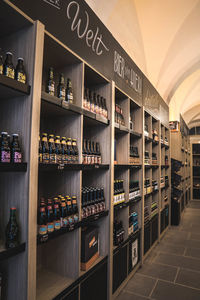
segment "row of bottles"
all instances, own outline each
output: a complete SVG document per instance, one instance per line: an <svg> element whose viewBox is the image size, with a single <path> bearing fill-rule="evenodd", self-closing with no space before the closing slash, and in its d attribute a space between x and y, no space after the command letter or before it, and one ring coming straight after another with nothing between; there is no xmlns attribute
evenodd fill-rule
<svg viewBox="0 0 200 300"><path fill-rule="evenodd" d="M22 153L21 148L19 142L19 135L17 134L12 134L12 141L10 141L10 134L9 136L7 132L1 132L0 141L0 162L3 163L22 163Z"/></svg>
<svg viewBox="0 0 200 300"><path fill-rule="evenodd" d="M101 164L102 162L101 154L100 150L100 146L99 142L96 142L89 140L84 139L83 145L82 162L82 163L87 165L96 164Z"/></svg>
<svg viewBox="0 0 200 300"><path fill-rule="evenodd" d="M120 204L121 203L125 201L125 193L123 183L125 182L122 180L115 180L114 183L114 205Z"/></svg>
<svg viewBox="0 0 200 300"><path fill-rule="evenodd" d="M18 62L15 69L13 62L13 54L10 52L8 52L7 51L5 60L3 62L3 57L4 56L0 55L0 74L3 75L4 75L12 79L15 79L20 82L25 84L27 80L26 75L26 73L24 67L24 62L23 58L18 58Z"/></svg>
<svg viewBox="0 0 200 300"><path fill-rule="evenodd" d="M130 164L139 164L140 162L139 154L138 151L138 147L135 147L131 145L130 148L130 155L129 160Z"/></svg>
<svg viewBox="0 0 200 300"><path fill-rule="evenodd" d="M136 212L132 212L129 217L129 226L128 233L129 235L135 232L139 229L138 224L138 213Z"/></svg>
<svg viewBox="0 0 200 300"><path fill-rule="evenodd" d="M89 217L89 216L97 214L103 211L105 211L106 207L105 202L104 192L104 188L100 187L102 188L96 187L97 188L91 187L83 187L82 190L82 219Z"/></svg>
<svg viewBox="0 0 200 300"><path fill-rule="evenodd" d="M55 138L53 134L50 134L48 137L47 133L43 133L42 136L42 142L39 136L39 163L49 164L65 164L78 163L78 150L77 143L76 139L73 139L64 137L60 138L60 136L56 136Z"/></svg>
<svg viewBox="0 0 200 300"><path fill-rule="evenodd" d="M78 212L77 200L76 196L64 196L60 195L52 199L50 197L46 200L43 198L40 199L40 202L38 214L38 232L39 236L44 237L45 240L48 239L48 234L52 233L52 232L60 230L60 229L72 226L79 221Z"/></svg>
<svg viewBox="0 0 200 300"><path fill-rule="evenodd" d="M151 207L151 218L157 214L158 212L158 205L156 200L152 202Z"/></svg>
<svg viewBox="0 0 200 300"><path fill-rule="evenodd" d="M87 110L97 114L107 119L108 119L108 112L106 104L106 99L95 92L90 90L87 88L84 89L84 93L83 108Z"/></svg>
<svg viewBox="0 0 200 300"><path fill-rule="evenodd" d="M51 66L49 69L46 91L47 93L53 96L56 96L62 100L67 102L68 103L72 103L74 102L72 84L71 79L68 78L67 80L67 84L66 85L64 75L62 72L59 76L59 83L56 90L54 76L54 70Z"/></svg>
<svg viewBox="0 0 200 300"><path fill-rule="evenodd" d="M141 196L140 190L139 181L130 181L129 184L129 200L133 200Z"/></svg>
<svg viewBox="0 0 200 300"><path fill-rule="evenodd" d="M125 122L123 114L123 111L121 106L117 104L115 104L115 123L117 123L121 125L125 126Z"/></svg>
<svg viewBox="0 0 200 300"><path fill-rule="evenodd" d="M121 244L124 240L125 231L123 225L122 221L118 221L116 220L114 221L113 232L113 242L114 246L117 246Z"/></svg>
<svg viewBox="0 0 200 300"><path fill-rule="evenodd" d="M157 129L154 128L152 131L152 137L154 141L158 142L159 140L158 132Z"/></svg>

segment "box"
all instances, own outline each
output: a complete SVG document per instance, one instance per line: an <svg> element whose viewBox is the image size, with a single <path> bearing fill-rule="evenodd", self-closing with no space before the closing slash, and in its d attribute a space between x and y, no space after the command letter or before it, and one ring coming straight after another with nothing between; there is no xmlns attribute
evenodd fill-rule
<svg viewBox="0 0 200 300"><path fill-rule="evenodd" d="M87 270L94 262L97 259L99 255L98 253L99 247L98 231L97 227L91 227L91 226L87 228L82 230L81 241L81 269L83 270Z"/></svg>

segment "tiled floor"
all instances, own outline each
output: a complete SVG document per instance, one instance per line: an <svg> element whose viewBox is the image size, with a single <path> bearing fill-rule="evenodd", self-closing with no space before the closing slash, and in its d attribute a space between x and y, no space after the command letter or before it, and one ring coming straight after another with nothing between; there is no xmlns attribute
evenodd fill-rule
<svg viewBox="0 0 200 300"><path fill-rule="evenodd" d="M117 300L144 300L148 299L155 300L200 300L200 201L191 201L184 213L180 226L176 227L171 227L166 234L159 245L156 246L147 259L142 267L128 283L117 298Z"/></svg>

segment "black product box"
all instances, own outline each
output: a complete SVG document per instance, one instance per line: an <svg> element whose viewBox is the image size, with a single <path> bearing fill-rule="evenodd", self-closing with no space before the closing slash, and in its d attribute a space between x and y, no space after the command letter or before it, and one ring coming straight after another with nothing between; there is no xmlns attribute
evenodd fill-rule
<svg viewBox="0 0 200 300"><path fill-rule="evenodd" d="M99 247L98 232L98 228L96 227L89 227L87 228L82 230L81 241L81 262L84 263L89 261L98 251Z"/></svg>

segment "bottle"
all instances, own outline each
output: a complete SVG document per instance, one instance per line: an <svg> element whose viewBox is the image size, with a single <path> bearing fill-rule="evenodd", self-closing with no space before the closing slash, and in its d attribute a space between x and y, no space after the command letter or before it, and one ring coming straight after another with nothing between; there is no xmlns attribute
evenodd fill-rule
<svg viewBox="0 0 200 300"><path fill-rule="evenodd" d="M91 164L94 164L95 162L95 158L94 145L94 141L90 141L90 145L91 155Z"/></svg>
<svg viewBox="0 0 200 300"><path fill-rule="evenodd" d="M90 92L88 88L87 91L87 110L91 111L90 110L90 106L91 104L90 97Z"/></svg>
<svg viewBox="0 0 200 300"><path fill-rule="evenodd" d="M50 68L49 69L48 79L47 86L47 93L53 96L55 95L55 86L54 75L54 71L52 67Z"/></svg>
<svg viewBox="0 0 200 300"><path fill-rule="evenodd" d="M93 96L94 108L94 112L97 114L99 114L99 109L96 96L96 94L94 91Z"/></svg>
<svg viewBox="0 0 200 300"><path fill-rule="evenodd" d="M74 155L74 162L77 163L78 161L78 153L77 140L76 139L72 139L72 147Z"/></svg>
<svg viewBox="0 0 200 300"><path fill-rule="evenodd" d="M0 56L0 75L4 74L3 73L3 58L1 54Z"/></svg>
<svg viewBox="0 0 200 300"><path fill-rule="evenodd" d="M72 208L73 214L77 214L78 213L77 200L76 196L72 196Z"/></svg>
<svg viewBox="0 0 200 300"><path fill-rule="evenodd" d="M103 116L102 115L102 111L101 100L100 95L97 95L97 99L98 111L99 115Z"/></svg>
<svg viewBox="0 0 200 300"><path fill-rule="evenodd" d="M72 147L72 139L71 138L67 138L67 151L68 159L68 163L73 163L74 161L74 154L73 156L74 153Z"/></svg>
<svg viewBox="0 0 200 300"><path fill-rule="evenodd" d="M57 89L57 94L58 98L62 99L63 100L67 99L66 98L66 89L65 87L64 76L62 72L60 75L58 88Z"/></svg>
<svg viewBox="0 0 200 300"><path fill-rule="evenodd" d="M66 209L66 205L65 198L63 199L62 197L61 204L61 227L66 227L68 225L67 214Z"/></svg>
<svg viewBox="0 0 200 300"><path fill-rule="evenodd" d="M74 221L72 217L73 213L72 208L72 200L68 195L67 197L67 213L69 226L72 225L73 225L73 221Z"/></svg>
<svg viewBox="0 0 200 300"><path fill-rule="evenodd" d="M56 150L55 146L54 135L52 134L50 135L49 136L49 143L48 141L49 149L49 163L54 164L56 163Z"/></svg>
<svg viewBox="0 0 200 300"><path fill-rule="evenodd" d="M60 230L61 226L60 213L60 209L59 202L58 198L54 198L54 229L55 231Z"/></svg>
<svg viewBox="0 0 200 300"><path fill-rule="evenodd" d="M49 163L49 148L47 140L47 133L43 133L42 136L42 162L46 164L47 163Z"/></svg>
<svg viewBox="0 0 200 300"><path fill-rule="evenodd" d="M18 58L18 61L15 72L15 78L16 80L25 84L26 82L26 75L24 67L24 59L22 58Z"/></svg>
<svg viewBox="0 0 200 300"><path fill-rule="evenodd" d="M10 163L11 159L10 158L10 149L8 139L8 133L6 132L1 132L1 137L0 154L0 162L5 163Z"/></svg>
<svg viewBox="0 0 200 300"><path fill-rule="evenodd" d="M83 106L84 109L87 109L88 95L88 89L86 88L84 88L84 93Z"/></svg>
<svg viewBox="0 0 200 300"><path fill-rule="evenodd" d="M50 233L54 231L54 219L53 204L51 199L48 199L47 210L47 229L48 233Z"/></svg>
<svg viewBox="0 0 200 300"><path fill-rule="evenodd" d="M82 161L83 164L87 164L87 141L88 140L84 139L83 146Z"/></svg>
<svg viewBox="0 0 200 300"><path fill-rule="evenodd" d="M16 218L16 209L17 208L13 207L11 208L10 209L10 218L6 228L6 248L13 248L19 245L19 227Z"/></svg>
<svg viewBox="0 0 200 300"><path fill-rule="evenodd" d="M92 162L92 157L91 146L91 142L89 139L87 142L87 159L89 166Z"/></svg>
<svg viewBox="0 0 200 300"><path fill-rule="evenodd" d="M97 141L96 146L97 159L97 163L100 164L102 163L102 160L100 150L100 145Z"/></svg>
<svg viewBox="0 0 200 300"><path fill-rule="evenodd" d="M67 81L66 96L66 101L69 103L73 103L73 96L72 83L70 79L68 77Z"/></svg>
<svg viewBox="0 0 200 300"><path fill-rule="evenodd" d="M39 163L42 163L42 147L40 135L39 136L39 148L38 153L39 151L38 159Z"/></svg>
<svg viewBox="0 0 200 300"><path fill-rule="evenodd" d="M98 164L98 156L96 144L94 141L93 143L94 157L94 164Z"/></svg>
<svg viewBox="0 0 200 300"><path fill-rule="evenodd" d="M5 76L6 76L13 79L15 78L15 71L14 66L12 61L13 55L11 52L7 52L6 54L6 58L4 64L4 72L3 72Z"/></svg>
<svg viewBox="0 0 200 300"><path fill-rule="evenodd" d="M103 98L103 105L105 113L105 118L109 119L108 118L108 112L106 104L106 100L107 99Z"/></svg>
<svg viewBox="0 0 200 300"><path fill-rule="evenodd" d="M55 148L56 158L56 162L57 164L61 164L62 162L62 153L60 141L60 136L56 136L55 143Z"/></svg>
<svg viewBox="0 0 200 300"><path fill-rule="evenodd" d="M45 199L43 198L40 199L40 204L38 216L38 233L40 237L45 237L43 236L47 235L48 230L47 227L47 221L46 208Z"/></svg>
<svg viewBox="0 0 200 300"><path fill-rule="evenodd" d="M18 134L13 134L12 137L13 137L12 141L11 150L11 161L14 163L22 163L22 152L19 145Z"/></svg>
<svg viewBox="0 0 200 300"><path fill-rule="evenodd" d="M66 137L62 137L61 142L61 147L62 163L67 164L68 161L67 150Z"/></svg>
<svg viewBox="0 0 200 300"><path fill-rule="evenodd" d="M90 111L94 113L95 112L95 108L94 99L93 93L91 90L89 95L90 103Z"/></svg>

